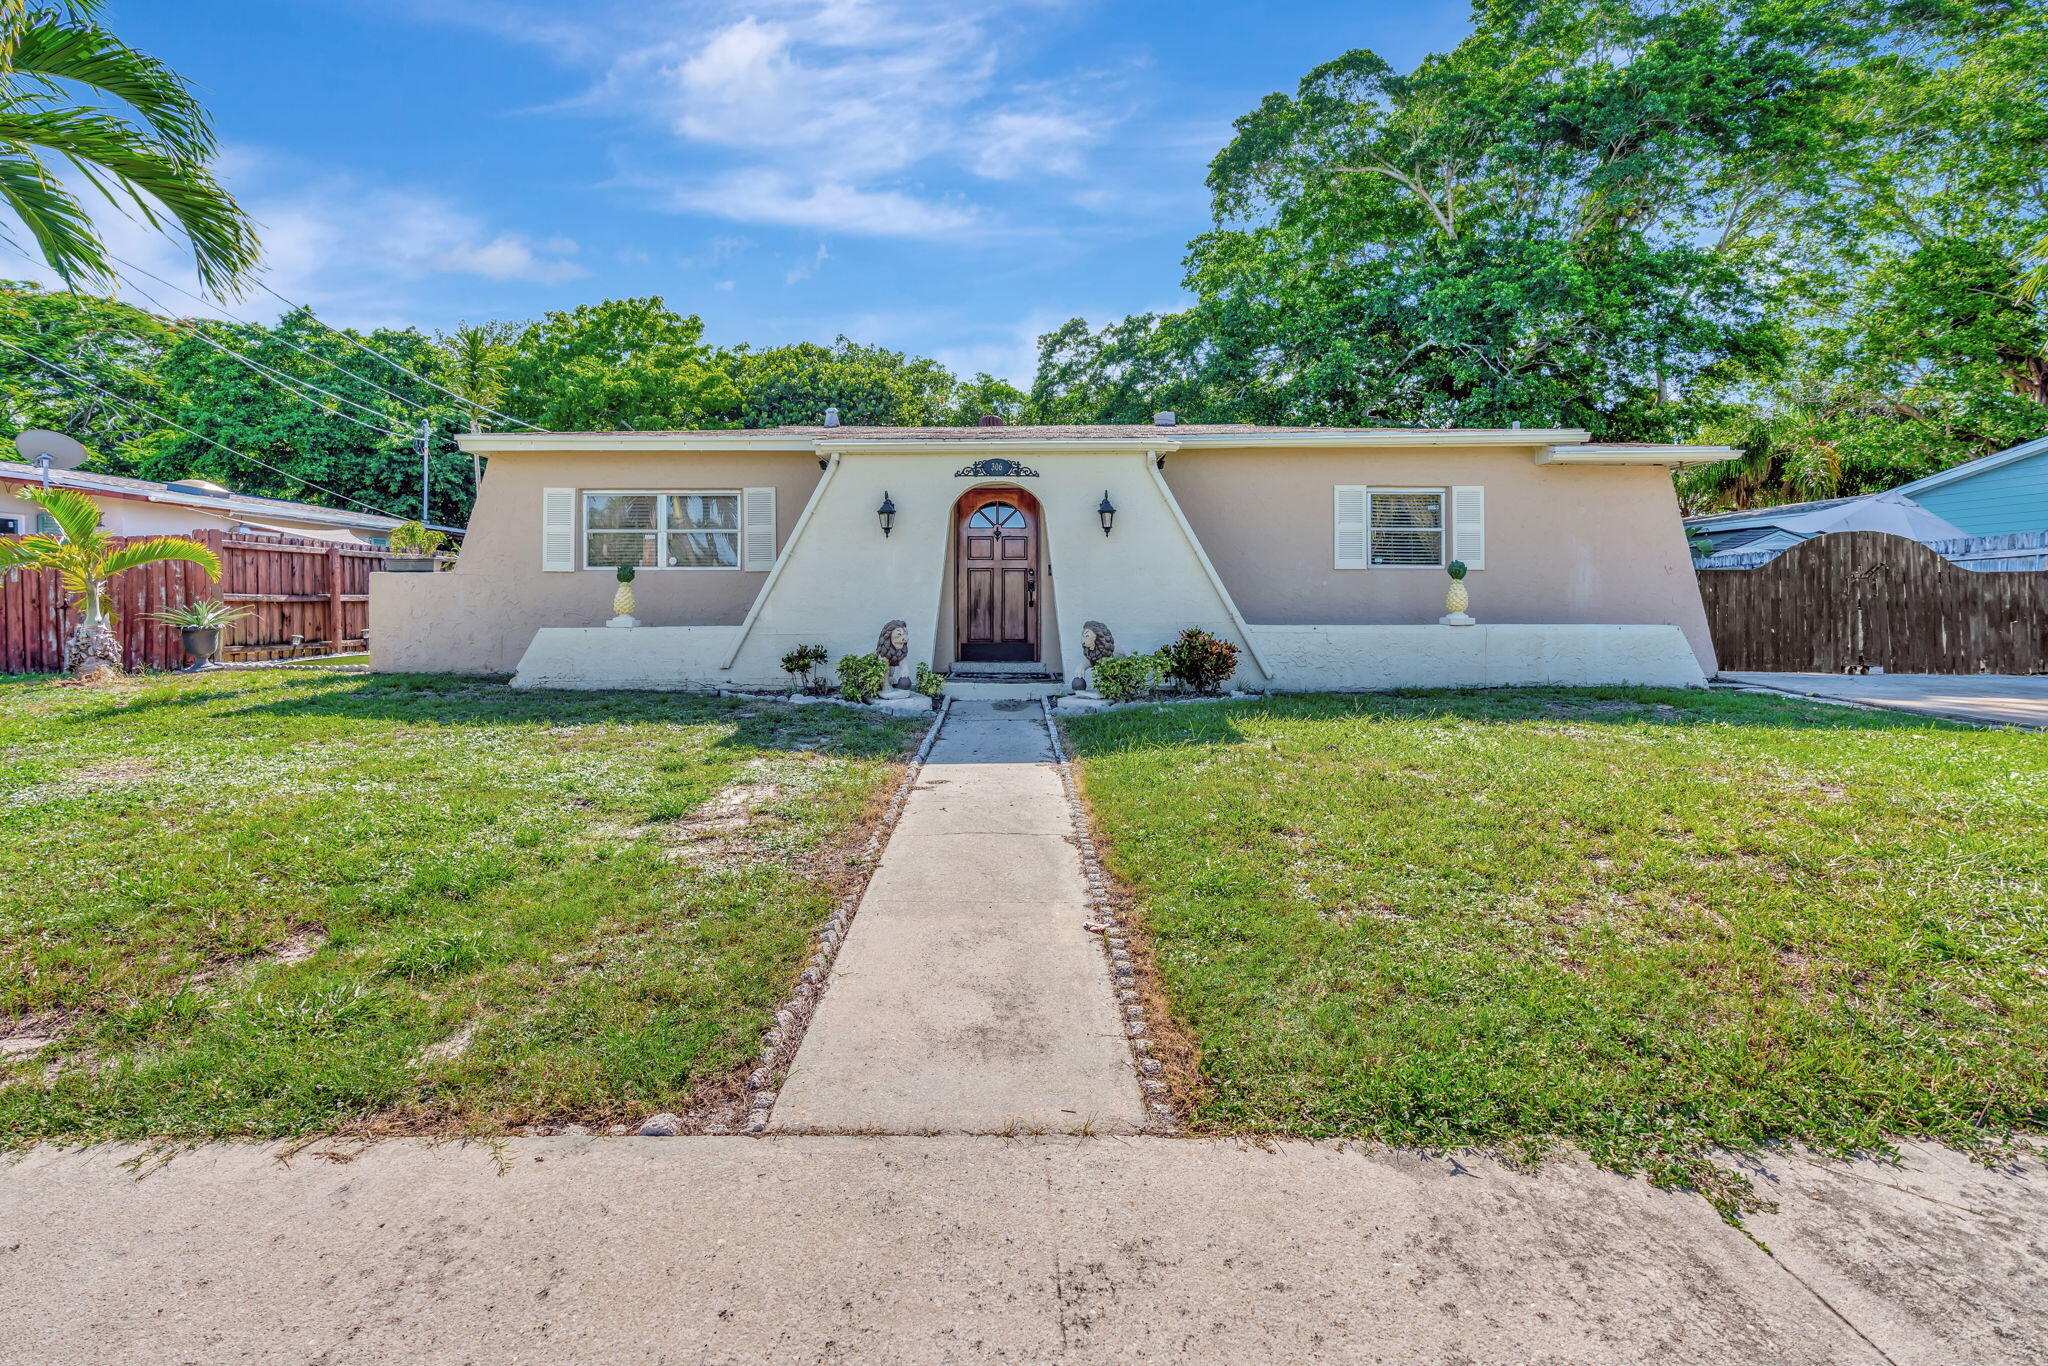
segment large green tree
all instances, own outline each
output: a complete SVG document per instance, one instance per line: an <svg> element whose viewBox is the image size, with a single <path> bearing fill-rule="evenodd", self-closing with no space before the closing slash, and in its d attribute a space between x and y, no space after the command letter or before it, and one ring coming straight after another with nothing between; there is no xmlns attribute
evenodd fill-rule
<svg viewBox="0 0 2048 1366"><path fill-rule="evenodd" d="M115 273L88 206L59 174L66 167L116 206L186 241L201 279L211 290L232 291L248 279L259 258L252 222L213 175L217 149L210 120L185 80L159 61L129 47L94 19L98 0L76 0L30 5L10 0L0 4L0 197L47 263L68 282L109 283Z"/></svg>
<svg viewBox="0 0 2048 1366"><path fill-rule="evenodd" d="M46 291L29 282L0 281L0 364L0 419L13 431L36 427L64 432L96 451L114 454L159 426L133 405L155 406L163 400L156 370L176 334L163 318L123 303L82 294ZM1 446L0 459L13 456Z"/></svg>
<svg viewBox="0 0 2048 1366"><path fill-rule="evenodd" d="M831 347L806 342L756 349L741 345L723 353L720 360L740 394L740 425L747 427L819 424L826 407L836 407L845 425L915 426L948 424L952 420L960 386L955 376L937 361L853 342L841 335Z"/></svg>
<svg viewBox="0 0 2048 1366"><path fill-rule="evenodd" d="M741 407L740 396L703 339L703 323L697 316L676 314L658 297L606 301L548 314L524 327L513 341L506 372L506 410L540 427L555 430L659 430L732 426Z"/></svg>

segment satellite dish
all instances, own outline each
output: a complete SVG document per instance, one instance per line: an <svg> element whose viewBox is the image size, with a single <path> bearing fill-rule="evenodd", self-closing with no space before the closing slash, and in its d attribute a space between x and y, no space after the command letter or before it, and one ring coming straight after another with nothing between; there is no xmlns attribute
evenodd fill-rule
<svg viewBox="0 0 2048 1366"><path fill-rule="evenodd" d="M30 429L22 432L15 438L14 444L24 459L31 463L38 463L46 456L52 469L75 469L92 457L92 452L72 438L59 433L38 429Z"/></svg>

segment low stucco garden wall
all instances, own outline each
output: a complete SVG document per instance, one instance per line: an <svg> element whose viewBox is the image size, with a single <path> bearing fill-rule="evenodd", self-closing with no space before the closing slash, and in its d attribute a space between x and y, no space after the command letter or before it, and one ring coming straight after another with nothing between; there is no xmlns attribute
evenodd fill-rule
<svg viewBox="0 0 2048 1366"><path fill-rule="evenodd" d="M1272 674L1272 687L1281 691L1361 691L1411 687L1462 687L1622 685L1701 687L1707 680L1685 632L1673 625L1481 625L1459 627L1439 625L1398 626L1256 625L1249 628Z"/></svg>

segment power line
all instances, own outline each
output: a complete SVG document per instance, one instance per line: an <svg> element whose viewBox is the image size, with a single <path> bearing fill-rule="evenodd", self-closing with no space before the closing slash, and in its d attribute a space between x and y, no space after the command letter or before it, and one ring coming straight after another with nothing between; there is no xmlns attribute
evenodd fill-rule
<svg viewBox="0 0 2048 1366"><path fill-rule="evenodd" d="M432 412L424 404L388 388L280 335L275 328L269 328L230 312L220 304L122 258L109 253L111 259L216 311L243 327L258 329L266 333L267 337L331 368L339 373L424 412Z"/></svg>
<svg viewBox="0 0 2048 1366"><path fill-rule="evenodd" d="M416 380L487 415L499 418L530 430L541 431L545 429L493 409L459 394L411 370L364 342L319 320L310 308L294 302L258 279L256 286L293 309L304 311L312 321L358 348Z"/></svg>
<svg viewBox="0 0 2048 1366"><path fill-rule="evenodd" d="M262 467L299 485L328 495L377 515L402 520L394 514L300 477L245 452L239 451L162 415L135 400L115 394L56 362L52 361L0 337L0 346L5 346L94 390L113 402L130 407L155 420L215 447L230 455Z"/></svg>

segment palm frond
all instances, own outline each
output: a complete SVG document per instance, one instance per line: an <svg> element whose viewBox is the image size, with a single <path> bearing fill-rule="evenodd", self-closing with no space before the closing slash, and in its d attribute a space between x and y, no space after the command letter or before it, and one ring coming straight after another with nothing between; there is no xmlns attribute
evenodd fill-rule
<svg viewBox="0 0 2048 1366"><path fill-rule="evenodd" d="M39 535L33 535L16 539L0 540L0 572L24 568L37 569L44 568L61 548L61 543L50 537Z"/></svg>
<svg viewBox="0 0 2048 1366"><path fill-rule="evenodd" d="M17 495L49 514L56 523L64 542L84 546L103 538L100 528L100 511L88 496L73 488L25 488Z"/></svg>
<svg viewBox="0 0 2048 1366"><path fill-rule="evenodd" d="M195 161L210 157L216 144L210 120L184 79L157 59L132 49L98 24L64 20L47 13L35 13L16 29L10 65L17 76L35 77L55 95L61 89L50 83L61 80L90 86L122 100L141 116L159 142L178 156Z"/></svg>
<svg viewBox="0 0 2048 1366"><path fill-rule="evenodd" d="M218 558L213 551L194 541L176 537L162 537L129 543L107 555L100 565L100 578L111 578L125 571L145 565L170 561L187 561L201 566L210 578L218 580L221 570Z"/></svg>
<svg viewBox="0 0 2048 1366"><path fill-rule="evenodd" d="M68 283L102 285L111 283L110 267L89 215L70 192L51 177L41 162L18 147L0 149L0 202L10 208L32 235L45 261Z"/></svg>
<svg viewBox="0 0 2048 1366"><path fill-rule="evenodd" d="M253 225L231 194L218 184L204 165L156 142L133 124L99 110L0 104L0 147L19 153L40 147L70 160L108 197L125 196L148 225L163 229L168 215L188 241L199 276L209 291L233 294L258 264L259 249ZM99 270L108 271L104 251L93 234L93 259Z"/></svg>

